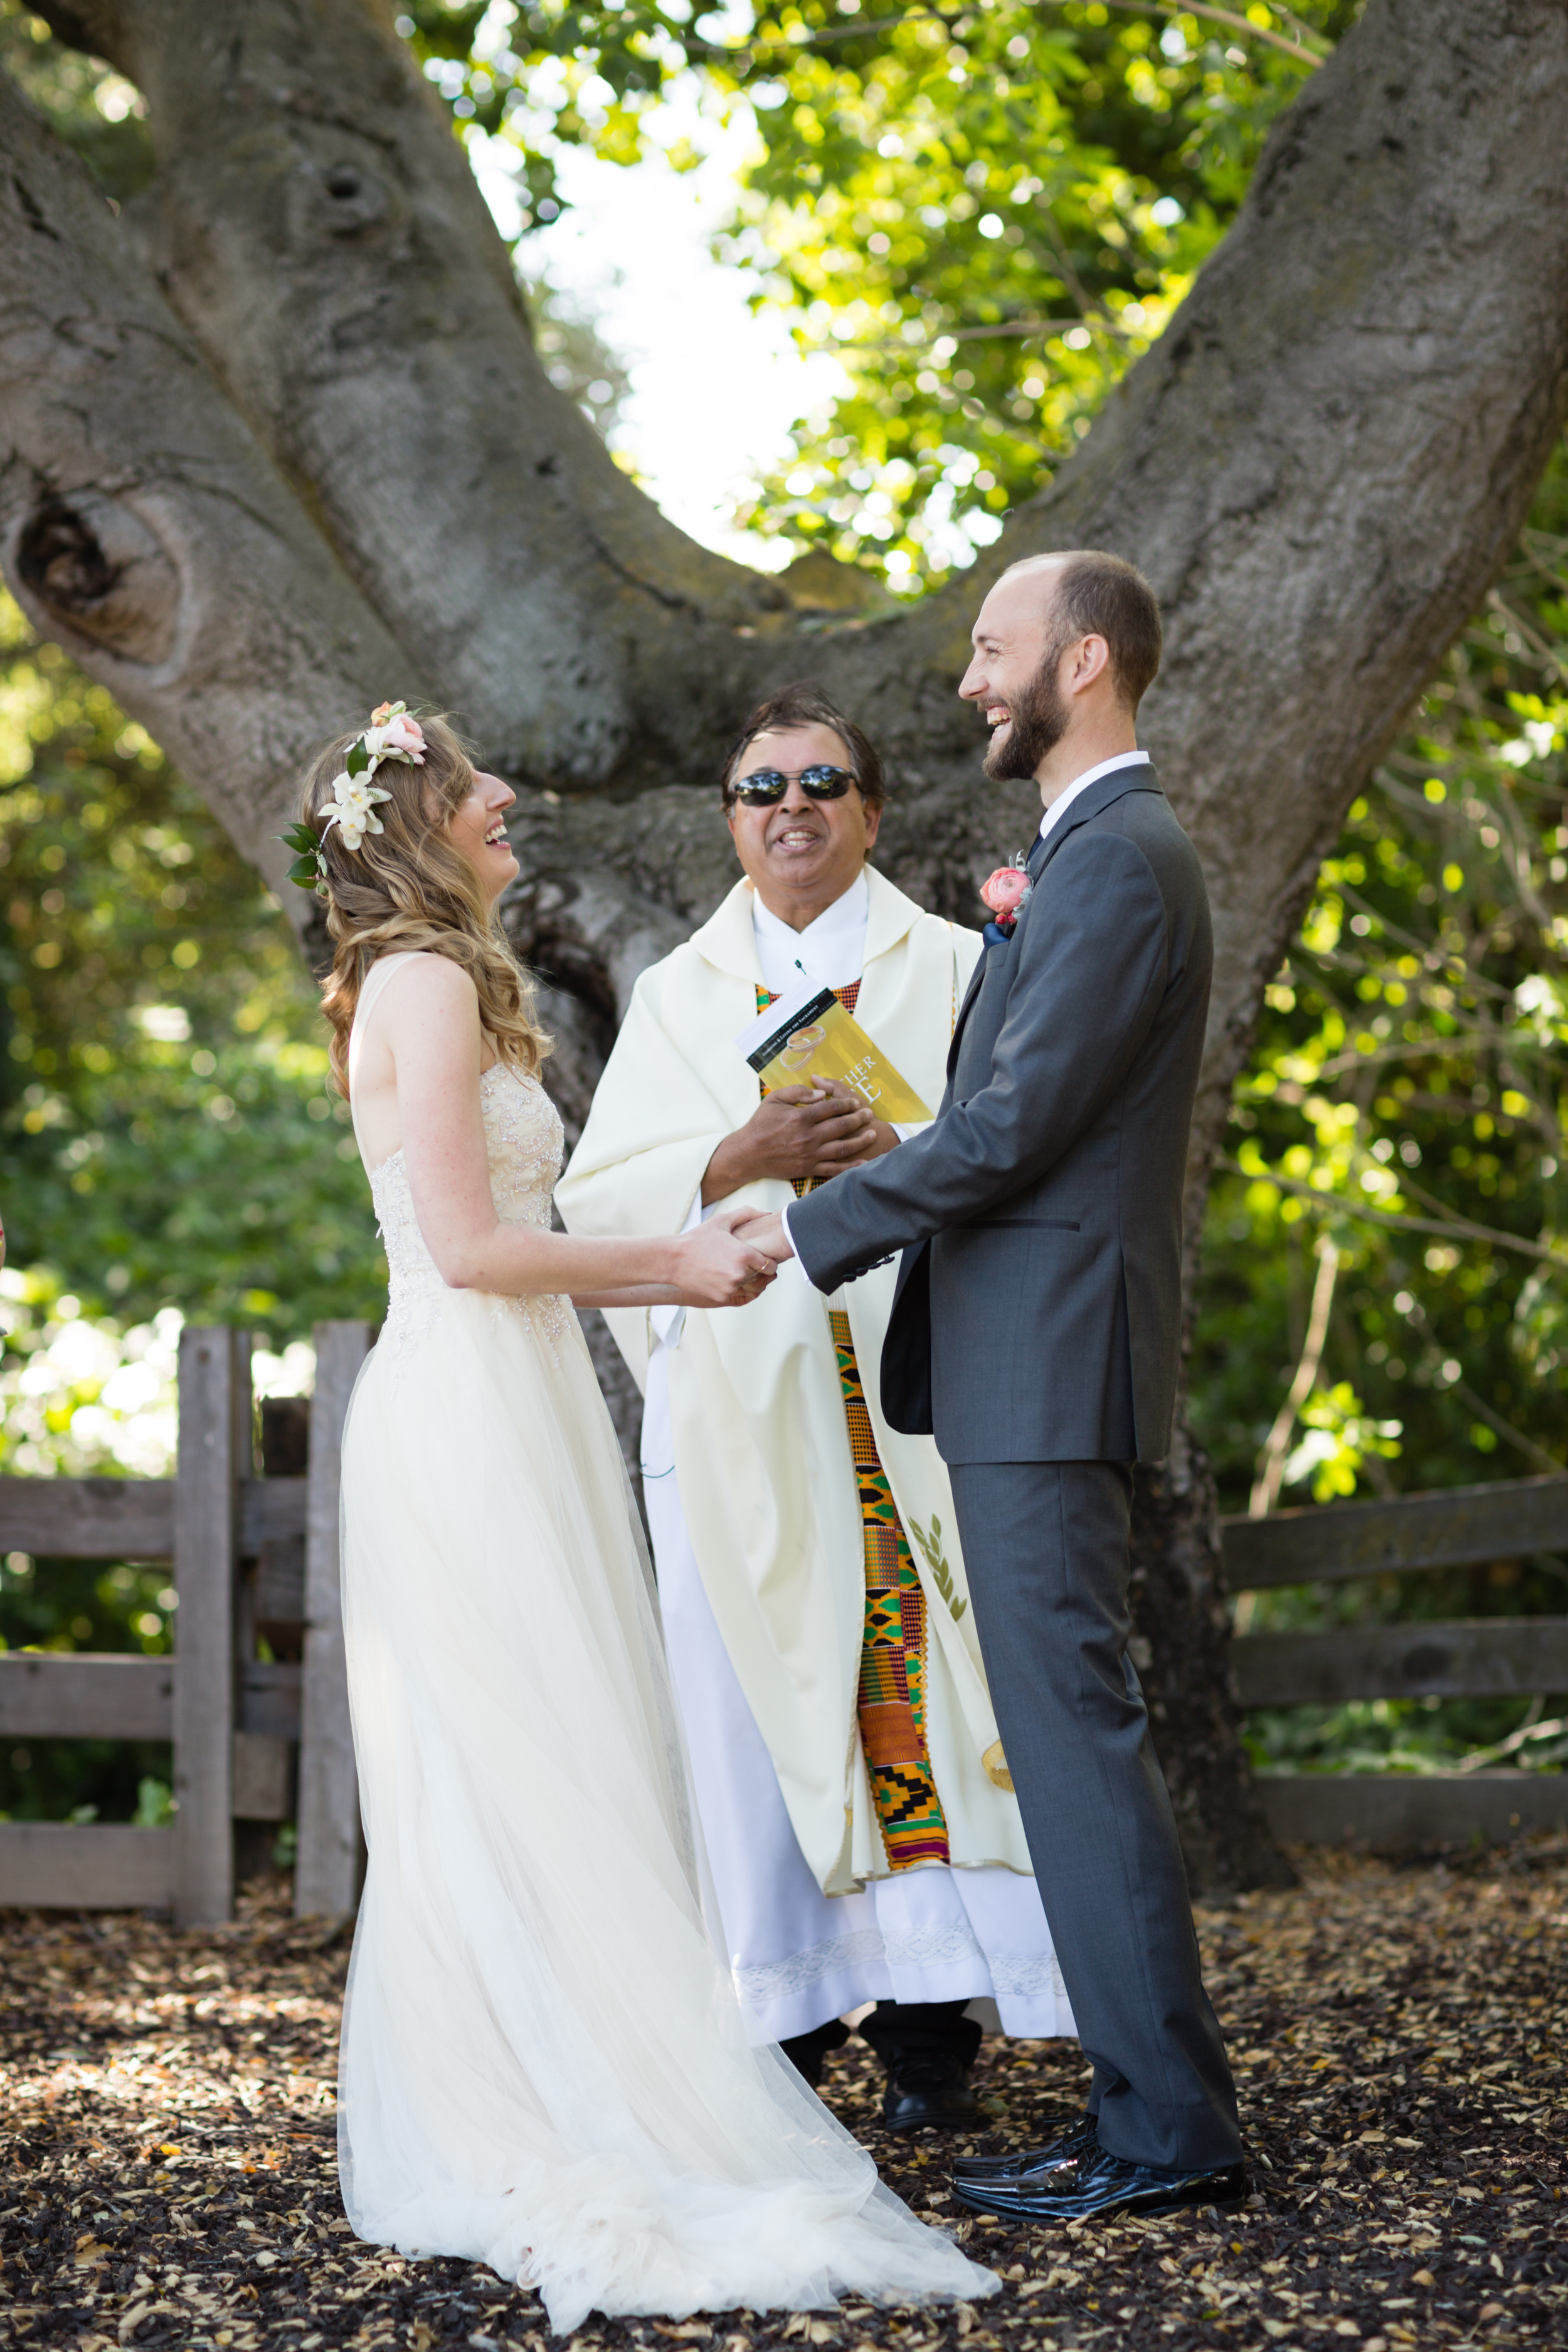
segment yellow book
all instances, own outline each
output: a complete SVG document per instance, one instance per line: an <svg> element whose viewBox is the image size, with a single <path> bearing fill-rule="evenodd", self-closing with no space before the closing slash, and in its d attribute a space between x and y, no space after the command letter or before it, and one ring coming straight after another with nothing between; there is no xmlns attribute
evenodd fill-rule
<svg viewBox="0 0 1568 2352"><path fill-rule="evenodd" d="M808 982L769 1006L734 1040L767 1091L819 1078L843 1081L862 1095L878 1117L892 1124L929 1121L934 1114L829 989L813 990Z"/></svg>

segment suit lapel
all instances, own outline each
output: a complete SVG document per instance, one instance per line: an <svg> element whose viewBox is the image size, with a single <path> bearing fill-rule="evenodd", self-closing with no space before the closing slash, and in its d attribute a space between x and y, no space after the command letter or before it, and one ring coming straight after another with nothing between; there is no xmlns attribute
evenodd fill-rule
<svg viewBox="0 0 1568 2352"><path fill-rule="evenodd" d="M1099 814L1130 791L1161 791L1152 765L1142 761L1110 771L1080 794L1067 814L1044 839L1037 838L1026 864L1031 885L1037 885L1043 872L1069 834ZM955 1068L964 1028L994 959L1006 950L988 944L978 960L956 1022L946 1066L950 1082ZM1027 919L1027 905L1019 921Z"/></svg>

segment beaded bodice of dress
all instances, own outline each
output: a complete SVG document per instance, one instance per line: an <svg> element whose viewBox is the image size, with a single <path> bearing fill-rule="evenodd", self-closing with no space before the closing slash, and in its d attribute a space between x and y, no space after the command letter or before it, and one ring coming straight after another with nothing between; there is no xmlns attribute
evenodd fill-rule
<svg viewBox="0 0 1568 2352"><path fill-rule="evenodd" d="M480 1078L480 1097L492 1199L499 1221L550 1228L552 1195L563 1159L563 1129L554 1107L537 1079L522 1077L500 1062ZM445 1286L418 1227L403 1151L399 1149L370 1173L373 1198L386 1249L394 1301L400 1287L432 1278Z"/></svg>

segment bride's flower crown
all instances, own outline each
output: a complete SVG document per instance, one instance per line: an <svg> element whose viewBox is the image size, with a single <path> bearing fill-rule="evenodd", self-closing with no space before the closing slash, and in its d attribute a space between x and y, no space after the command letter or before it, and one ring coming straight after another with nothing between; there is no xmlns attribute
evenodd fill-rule
<svg viewBox="0 0 1568 2352"><path fill-rule="evenodd" d="M386 761L421 765L425 758L425 740L419 723L408 716L405 702L382 703L372 714L370 726L350 745L343 770L331 784L333 803L319 833L308 822L298 822L279 838L296 853L289 879L323 899L329 896L323 845L327 834L335 823L344 846L357 855L367 832L379 834L384 830L374 808L392 798L390 792L374 784L375 772Z"/></svg>

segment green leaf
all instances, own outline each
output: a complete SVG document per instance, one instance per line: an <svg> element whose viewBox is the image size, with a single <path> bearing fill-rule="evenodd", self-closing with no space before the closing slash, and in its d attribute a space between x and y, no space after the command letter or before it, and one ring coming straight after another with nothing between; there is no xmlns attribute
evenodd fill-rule
<svg viewBox="0 0 1568 2352"><path fill-rule="evenodd" d="M345 772L352 777L362 773L370 766L369 755L364 747L363 739L358 739L350 750L345 761Z"/></svg>

